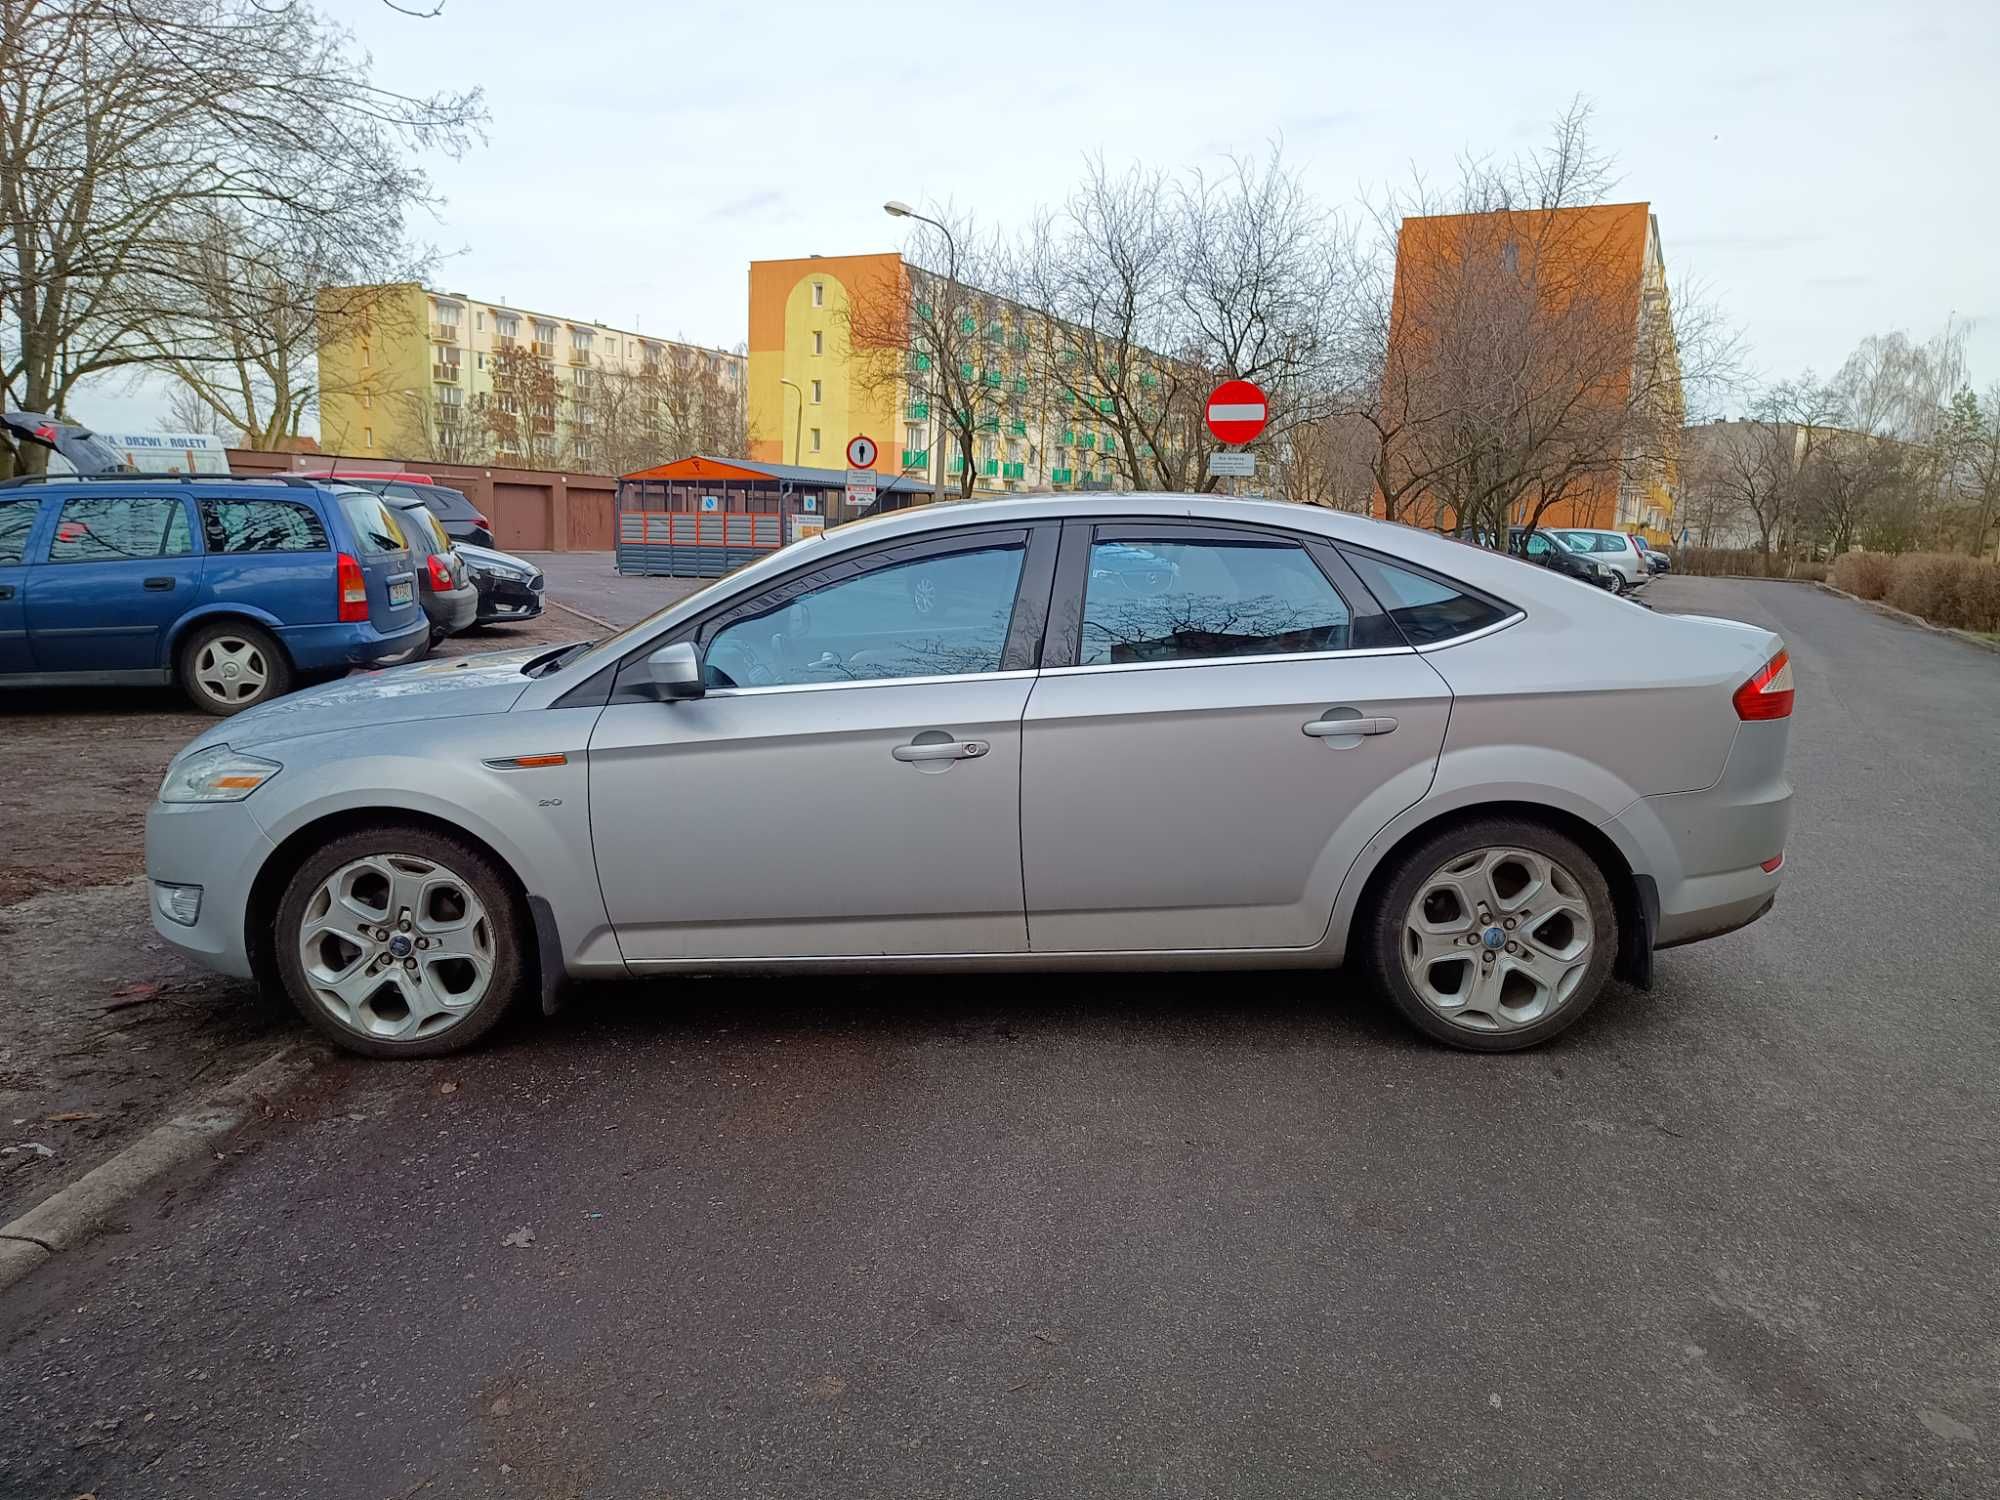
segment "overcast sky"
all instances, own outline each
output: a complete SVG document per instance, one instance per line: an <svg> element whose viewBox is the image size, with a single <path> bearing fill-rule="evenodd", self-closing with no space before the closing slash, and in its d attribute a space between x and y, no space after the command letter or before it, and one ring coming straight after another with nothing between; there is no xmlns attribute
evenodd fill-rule
<svg viewBox="0 0 2000 1500"><path fill-rule="evenodd" d="M1086 150L1168 166L1201 164L1278 138L1328 204L1344 206L1415 169L1448 177L1458 152L1528 150L1576 92L1596 102L1596 143L1619 159L1618 199L1652 202L1672 278L1694 272L1746 332L1755 366L1769 376L1834 369L1863 335L1900 328L1924 338L1953 318L1972 323L1971 364L1977 382L2000 381L2000 30L1987 3L1793 7L1675 3L1627 20L1611 7L1474 3L1344 6L1313 0L1239 4L823 4L719 5L668 0L448 0L439 18L412 20L373 0L328 0L326 10L353 28L385 84L414 91L482 84L493 117L486 147L431 167L445 204L422 232L449 256L438 280L455 291L728 347L746 337L746 267L750 259L897 248L901 228L879 210L884 198L949 201L1005 225L1066 194ZM104 426L161 417L157 399L106 393L79 414Z"/></svg>

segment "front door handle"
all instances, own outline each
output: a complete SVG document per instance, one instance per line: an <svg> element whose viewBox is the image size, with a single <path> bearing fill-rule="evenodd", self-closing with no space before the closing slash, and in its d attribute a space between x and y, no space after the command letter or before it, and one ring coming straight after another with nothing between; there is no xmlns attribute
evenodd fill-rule
<svg viewBox="0 0 2000 1500"><path fill-rule="evenodd" d="M175 585L175 579L170 576L156 576L145 578L143 587L149 591L171 591Z"/></svg>
<svg viewBox="0 0 2000 1500"><path fill-rule="evenodd" d="M15 588L11 585L0 585L0 600L5 600L15 598Z"/></svg>
<svg viewBox="0 0 2000 1500"><path fill-rule="evenodd" d="M1320 719L1306 723L1302 730L1307 736L1323 738L1353 736L1371 736L1384 735L1395 731L1399 721L1393 717L1379 716L1344 719Z"/></svg>
<svg viewBox="0 0 2000 1500"><path fill-rule="evenodd" d="M896 760L907 763L946 761L975 758L985 755L990 747L988 742L976 740L913 743L894 747L891 754Z"/></svg>

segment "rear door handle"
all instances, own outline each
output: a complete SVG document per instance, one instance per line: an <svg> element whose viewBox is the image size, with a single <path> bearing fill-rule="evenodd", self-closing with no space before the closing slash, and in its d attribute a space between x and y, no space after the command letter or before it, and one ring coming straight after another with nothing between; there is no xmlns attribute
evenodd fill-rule
<svg viewBox="0 0 2000 1500"><path fill-rule="evenodd" d="M914 743L892 748L892 755L897 761L912 763L955 760L975 758L985 755L990 747L988 742L976 740L929 743Z"/></svg>
<svg viewBox="0 0 2000 1500"><path fill-rule="evenodd" d="M149 591L171 591L175 585L175 579L170 576L157 576L145 578L143 587Z"/></svg>
<svg viewBox="0 0 2000 1500"><path fill-rule="evenodd" d="M1399 722L1395 717L1380 716L1346 719L1322 719L1309 722L1302 727L1307 736L1323 738L1351 736L1371 736L1384 735L1395 731Z"/></svg>
<svg viewBox="0 0 2000 1500"><path fill-rule="evenodd" d="M12 599L15 595L15 588L11 585L0 585L0 600Z"/></svg>

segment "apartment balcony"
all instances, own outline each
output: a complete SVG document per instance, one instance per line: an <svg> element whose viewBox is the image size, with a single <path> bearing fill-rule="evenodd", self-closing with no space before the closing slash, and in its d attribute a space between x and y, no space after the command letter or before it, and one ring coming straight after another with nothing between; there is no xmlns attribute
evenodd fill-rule
<svg viewBox="0 0 2000 1500"><path fill-rule="evenodd" d="M930 414L930 404L926 401L915 401L908 404L905 409L906 420L915 421L923 421L928 419Z"/></svg>
<svg viewBox="0 0 2000 1500"><path fill-rule="evenodd" d="M430 328L430 337L432 341L441 343L454 344L460 340L460 327L455 324L431 323Z"/></svg>
<svg viewBox="0 0 2000 1500"><path fill-rule="evenodd" d="M462 365L458 362L433 363L433 379L437 382L457 385L460 381Z"/></svg>
<svg viewBox="0 0 2000 1500"><path fill-rule="evenodd" d="M575 367L590 367L592 363L592 351L572 349L568 357L568 363Z"/></svg>
<svg viewBox="0 0 2000 1500"><path fill-rule="evenodd" d="M1025 478L1025 462L1004 462L1001 471L1002 477L1008 479L1021 480Z"/></svg>
<svg viewBox="0 0 2000 1500"><path fill-rule="evenodd" d="M1048 477L1052 485L1066 485L1072 482L1074 470L1067 467L1059 467L1050 469Z"/></svg>
<svg viewBox="0 0 2000 1500"><path fill-rule="evenodd" d="M496 333L492 339L494 351L512 349L518 341L518 336Z"/></svg>
<svg viewBox="0 0 2000 1500"><path fill-rule="evenodd" d="M552 360L554 355L554 345L550 342L537 340L530 343L531 352L535 357L547 360Z"/></svg>
<svg viewBox="0 0 2000 1500"><path fill-rule="evenodd" d="M906 471L914 469L928 469L929 461L929 449L901 450L901 468Z"/></svg>

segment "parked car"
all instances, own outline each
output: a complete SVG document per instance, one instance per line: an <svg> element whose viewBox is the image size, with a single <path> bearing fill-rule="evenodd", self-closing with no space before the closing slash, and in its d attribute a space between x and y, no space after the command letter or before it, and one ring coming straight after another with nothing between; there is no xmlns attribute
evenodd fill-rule
<svg viewBox="0 0 2000 1500"><path fill-rule="evenodd" d="M146 860L156 931L191 959L283 988L313 1027L349 1050L381 1057L438 1055L476 1042L525 994L552 1008L566 975L1241 967L1361 969L1429 1036L1473 1050L1511 1050L1552 1038L1589 1010L1611 975L1647 984L1655 950L1740 928L1771 908L1781 878L1791 794L1784 770L1794 686L1783 641L1762 627L1638 610L1501 553L1325 509L1207 496L1094 494L914 508L797 543L604 639L424 664L321 687L202 735L172 760L148 819ZM1176 565L1171 586L1149 597L1091 582L1095 557L1135 544ZM902 584L911 568L931 570L939 603L924 614Z"/></svg>
<svg viewBox="0 0 2000 1500"><path fill-rule="evenodd" d="M1657 548L1640 536L1635 536L1631 539L1638 548L1654 576L1671 571L1671 555L1661 549Z"/></svg>
<svg viewBox="0 0 2000 1500"><path fill-rule="evenodd" d="M394 511L405 535L409 538L416 563L421 603L432 628L428 640L408 660L417 660L439 641L468 629L476 622L480 592L455 554L454 546L431 511L422 501L404 498L392 492L380 498Z"/></svg>
<svg viewBox="0 0 2000 1500"><path fill-rule="evenodd" d="M1509 530L1509 551L1526 561L1607 590L1617 592L1619 579L1614 570L1591 556L1592 548L1578 548L1562 540L1557 533L1515 526Z"/></svg>
<svg viewBox="0 0 2000 1500"><path fill-rule="evenodd" d="M545 580L542 570L526 560L497 550L461 542L455 548L479 594L477 623L484 624L539 617L544 608Z"/></svg>
<svg viewBox="0 0 2000 1500"><path fill-rule="evenodd" d="M462 492L436 482L431 476L416 474L383 475L374 473L354 474L342 472L339 476L347 482L358 484L386 497L420 500L437 516L451 540L491 548L495 540L491 522Z"/></svg>
<svg viewBox="0 0 2000 1500"><path fill-rule="evenodd" d="M229 716L283 694L302 677L379 663L427 640L408 540L381 499L359 491L341 492L304 480L112 474L12 480L0 486L0 686L178 684L197 708Z"/></svg>
<svg viewBox="0 0 2000 1500"><path fill-rule="evenodd" d="M1595 529L1561 528L1553 533L1564 543L1577 552L1590 555L1592 560L1611 569L1615 575L1615 586L1618 592L1640 588L1651 581L1653 571L1643 558L1631 537L1623 532Z"/></svg>

